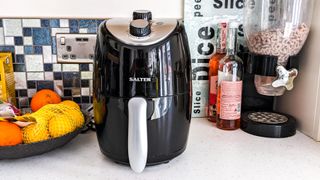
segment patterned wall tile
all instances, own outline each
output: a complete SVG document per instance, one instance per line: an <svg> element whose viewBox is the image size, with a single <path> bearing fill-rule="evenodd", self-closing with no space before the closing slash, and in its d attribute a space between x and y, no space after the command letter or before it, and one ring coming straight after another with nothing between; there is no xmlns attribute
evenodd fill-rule
<svg viewBox="0 0 320 180"><path fill-rule="evenodd" d="M51 57L52 63L57 63L57 56L53 54L52 55L52 59Z"/></svg>
<svg viewBox="0 0 320 180"><path fill-rule="evenodd" d="M47 71L52 72L53 70L53 64L49 63L45 63L44 66L44 71L46 71L49 72Z"/></svg>
<svg viewBox="0 0 320 180"><path fill-rule="evenodd" d="M14 37L14 44L17 45L23 45L23 38L21 37Z"/></svg>
<svg viewBox="0 0 320 180"><path fill-rule="evenodd" d="M24 52L25 54L29 54L29 55L33 54L33 47L31 46L24 46Z"/></svg>
<svg viewBox="0 0 320 180"><path fill-rule="evenodd" d="M88 33L88 29L86 28L79 28L79 33L84 33L82 34L87 33Z"/></svg>
<svg viewBox="0 0 320 180"><path fill-rule="evenodd" d="M72 94L72 89L69 89L65 88L64 91L64 95L65 97L70 96L71 98Z"/></svg>
<svg viewBox="0 0 320 180"><path fill-rule="evenodd" d="M79 72L79 64L63 64L62 66L63 72Z"/></svg>
<svg viewBox="0 0 320 180"><path fill-rule="evenodd" d="M2 27L0 27L0 45L4 45L5 44L4 35L4 31Z"/></svg>
<svg viewBox="0 0 320 180"><path fill-rule="evenodd" d="M45 75L45 80L48 80L53 81L54 80L53 73L54 72L45 72L44 77Z"/></svg>
<svg viewBox="0 0 320 180"><path fill-rule="evenodd" d="M42 55L25 55L25 58L26 68L28 72L40 71L44 71L43 64L43 60Z"/></svg>
<svg viewBox="0 0 320 180"><path fill-rule="evenodd" d="M75 102L80 104L81 102L81 98L79 97L73 97L72 100L75 101Z"/></svg>
<svg viewBox="0 0 320 180"><path fill-rule="evenodd" d="M72 88L72 97L80 97L81 95L81 88Z"/></svg>
<svg viewBox="0 0 320 180"><path fill-rule="evenodd" d="M20 36L24 35L22 33L21 19L3 19L4 33L5 36Z"/></svg>
<svg viewBox="0 0 320 180"><path fill-rule="evenodd" d="M49 19L42 19L40 20L41 24L41 27L50 27L50 23Z"/></svg>
<svg viewBox="0 0 320 180"><path fill-rule="evenodd" d="M60 19L60 27L69 27L69 19Z"/></svg>
<svg viewBox="0 0 320 180"><path fill-rule="evenodd" d="M18 90L18 93L19 97L28 97L27 90L23 89L22 90Z"/></svg>
<svg viewBox="0 0 320 180"><path fill-rule="evenodd" d="M80 71L89 71L89 64L80 64Z"/></svg>
<svg viewBox="0 0 320 180"><path fill-rule="evenodd" d="M51 31L51 36L54 36L58 33L70 33L70 29L68 28L52 28Z"/></svg>
<svg viewBox="0 0 320 180"><path fill-rule="evenodd" d="M53 74L54 80L62 80L62 73L60 72L54 72Z"/></svg>
<svg viewBox="0 0 320 180"><path fill-rule="evenodd" d="M26 72L26 69L24 64L14 64L14 72Z"/></svg>
<svg viewBox="0 0 320 180"><path fill-rule="evenodd" d="M29 102L37 90L48 88L54 90L65 99L73 100L87 107L92 103L92 80L93 64L57 64L56 55L56 44L55 35L58 33L96 33L98 27L102 20L96 19L0 19L0 51L8 51L14 53L14 66L18 105L28 111Z"/></svg>
<svg viewBox="0 0 320 180"><path fill-rule="evenodd" d="M81 87L89 87L89 80L81 80Z"/></svg>
<svg viewBox="0 0 320 180"><path fill-rule="evenodd" d="M88 88L81 88L81 95L84 96L89 96L90 94L90 89Z"/></svg>
<svg viewBox="0 0 320 180"><path fill-rule="evenodd" d="M35 89L29 89L27 90L28 96L29 97L33 97L33 95L38 91Z"/></svg>
<svg viewBox="0 0 320 180"><path fill-rule="evenodd" d="M80 77L80 73L78 72L63 72L63 86L66 87L70 88L75 87L77 88L80 87L80 81L81 83Z"/></svg>
<svg viewBox="0 0 320 180"><path fill-rule="evenodd" d="M42 54L42 46L33 46L33 53L36 54Z"/></svg>
<svg viewBox="0 0 320 180"><path fill-rule="evenodd" d="M18 63L25 63L25 60L24 55L16 55L15 61L13 62Z"/></svg>
<svg viewBox="0 0 320 180"><path fill-rule="evenodd" d="M15 46L15 52L17 55L21 55L24 54L24 47L22 46Z"/></svg>
<svg viewBox="0 0 320 180"><path fill-rule="evenodd" d="M42 51L44 62L45 63L52 63L52 51L51 46L42 46Z"/></svg>
<svg viewBox="0 0 320 180"><path fill-rule="evenodd" d="M70 19L69 22L70 29L70 33L79 33L79 27L78 20L72 19Z"/></svg>
<svg viewBox="0 0 320 180"><path fill-rule="evenodd" d="M41 27L40 19L23 19L22 22L22 26L25 27Z"/></svg>
<svg viewBox="0 0 320 180"><path fill-rule="evenodd" d="M59 27L60 27L60 23L59 19L50 19L49 21L50 27L54 28Z"/></svg>
<svg viewBox="0 0 320 180"><path fill-rule="evenodd" d="M82 103L87 104L87 103L91 103L90 100L90 96L82 96Z"/></svg>
<svg viewBox="0 0 320 180"><path fill-rule="evenodd" d="M33 45L33 42L32 37L23 37L23 44L26 45Z"/></svg>
<svg viewBox="0 0 320 180"><path fill-rule="evenodd" d="M5 45L14 45L14 37L5 37L4 39L5 41Z"/></svg>
<svg viewBox="0 0 320 180"><path fill-rule="evenodd" d="M18 89L27 89L26 77L26 73L24 72L15 72L14 75L15 83L16 81L15 88Z"/></svg>
<svg viewBox="0 0 320 180"><path fill-rule="evenodd" d="M91 72L81 72L81 79L92 79L93 75L93 73Z"/></svg>
<svg viewBox="0 0 320 180"><path fill-rule="evenodd" d="M51 41L50 30L49 28L34 28L32 29L33 41L34 45L51 45Z"/></svg>
<svg viewBox="0 0 320 180"><path fill-rule="evenodd" d="M15 51L15 47L13 46L0 46L0 51L13 52Z"/></svg>
<svg viewBox="0 0 320 180"><path fill-rule="evenodd" d="M87 28L87 32L90 33L95 33L97 28L97 21L95 20L80 20L79 23L79 27L82 28Z"/></svg>
<svg viewBox="0 0 320 180"><path fill-rule="evenodd" d="M53 71L56 72L61 72L62 70L62 65L60 64L53 64Z"/></svg>
<svg viewBox="0 0 320 180"><path fill-rule="evenodd" d="M42 89L54 89L54 85L53 81L37 81L37 89L38 91Z"/></svg>
<svg viewBox="0 0 320 180"><path fill-rule="evenodd" d="M31 28L23 28L23 36L32 36L32 32Z"/></svg>
<svg viewBox="0 0 320 180"><path fill-rule="evenodd" d="M27 88L30 89L35 89L36 87L36 81L29 81L28 79L27 84ZM29 97L30 97L30 96L29 95Z"/></svg>
<svg viewBox="0 0 320 180"><path fill-rule="evenodd" d="M52 48L52 54L56 55L57 53L57 51L56 46L57 48L56 43L55 36L50 38L52 38L52 46L51 44Z"/></svg>
<svg viewBox="0 0 320 180"><path fill-rule="evenodd" d="M40 80L44 80L44 73L42 72L28 72L27 74L27 78L28 82L30 80L36 80L34 81Z"/></svg>

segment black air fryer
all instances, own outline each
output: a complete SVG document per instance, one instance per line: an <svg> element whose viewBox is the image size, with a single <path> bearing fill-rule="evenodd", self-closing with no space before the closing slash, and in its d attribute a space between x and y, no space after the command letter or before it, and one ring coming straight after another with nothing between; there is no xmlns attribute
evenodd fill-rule
<svg viewBox="0 0 320 180"><path fill-rule="evenodd" d="M150 11L135 11L132 19L111 19L101 23L98 31L94 65L94 112L98 140L102 153L113 160L120 163L129 164L134 171L142 172L146 165L152 165L167 162L182 153L186 147L191 116L191 110L190 59L189 51L186 34L182 23L173 19L160 19L152 20Z"/></svg>

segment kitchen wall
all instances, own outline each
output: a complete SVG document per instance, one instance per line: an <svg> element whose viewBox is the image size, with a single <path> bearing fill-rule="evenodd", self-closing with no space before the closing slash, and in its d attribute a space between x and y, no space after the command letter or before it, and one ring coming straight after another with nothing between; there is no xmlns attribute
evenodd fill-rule
<svg viewBox="0 0 320 180"><path fill-rule="evenodd" d="M183 18L183 0L114 0L92 0L88 1L70 0L47 0L43 1L35 0L11 0L2 2L0 9L0 17L52 17L85 18L126 17L130 16L133 10L140 9L148 9L152 11L154 17L158 17Z"/></svg>
<svg viewBox="0 0 320 180"><path fill-rule="evenodd" d="M320 16L320 1L316 0L314 3L314 9L313 20L310 34L306 43L299 57L300 63L299 75L295 81L295 87L292 91L288 92L282 97L279 98L277 102L277 110L290 114L296 118L298 122L298 126L301 131L307 135L320 142L320 70L320 59L319 61L320 53L319 49L320 31L320 22L318 17Z"/></svg>
<svg viewBox="0 0 320 180"><path fill-rule="evenodd" d="M92 64L58 64L56 60L56 42L55 37L56 33L96 33L98 25L103 19L113 17L130 17L134 9L148 9L152 11L154 17L159 17L182 18L183 10L183 0L174 1L166 0L161 1L151 0L138 0L134 1L112 0L105 1L97 0L91 0L90 3L82 3L76 0L63 0L47 1L29 0L25 1L21 0L11 0L0 6L0 51L9 51L14 53L14 66L18 107L27 110L29 106L31 98L37 90L46 88L53 89L61 95L65 99L71 99L82 105L83 108L89 107L92 102L92 73L93 69ZM11 6L6 3L15 4L14 8L7 8Z"/></svg>
<svg viewBox="0 0 320 180"><path fill-rule="evenodd" d="M96 33L98 26L103 20L93 19L25 19L15 18L13 19L0 19L0 51L8 51L14 53L14 70L16 94L19 108L28 108L30 103L31 98L37 90L46 89L50 89L54 90L58 93L65 99L69 99L81 104L84 109L92 103L92 80L93 64L58 64L56 58L56 41L55 37L56 33Z"/></svg>

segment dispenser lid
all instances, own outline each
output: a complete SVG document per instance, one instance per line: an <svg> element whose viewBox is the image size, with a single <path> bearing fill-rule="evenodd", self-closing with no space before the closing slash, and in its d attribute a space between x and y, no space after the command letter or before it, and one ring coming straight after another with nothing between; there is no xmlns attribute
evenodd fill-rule
<svg viewBox="0 0 320 180"><path fill-rule="evenodd" d="M285 114L281 113L269 112L246 112L241 115L241 129L246 132L250 134L263 137L278 138L283 138L293 136L296 132L296 121L292 116Z"/></svg>
<svg viewBox="0 0 320 180"><path fill-rule="evenodd" d="M131 25L133 21L137 21L139 20L135 20L131 21L131 19L119 18L114 18L116 19L111 19L106 21L106 27L109 32L120 41L124 43L129 45L140 46L146 46L155 44L163 40L167 37L174 31L178 24L178 21L175 19L157 19L150 21L148 26L150 26L151 32L147 35L141 36L137 36L137 34L135 33L129 33L131 32L130 27L130 23ZM140 21L146 21L141 19L140 19ZM147 33L148 30L145 29Z"/></svg>

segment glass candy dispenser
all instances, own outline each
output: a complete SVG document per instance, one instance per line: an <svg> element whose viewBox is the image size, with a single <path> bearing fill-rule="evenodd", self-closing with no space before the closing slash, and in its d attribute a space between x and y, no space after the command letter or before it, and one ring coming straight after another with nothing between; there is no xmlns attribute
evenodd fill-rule
<svg viewBox="0 0 320 180"><path fill-rule="evenodd" d="M282 96L286 90L291 90L293 87L293 79L298 75L298 71L295 69L291 69L287 70L286 67L289 57L297 55L301 49L309 33L312 15L312 8L313 0L246 0L244 23L245 36L247 40L248 46L251 53L259 55L264 55L277 57L277 63L276 70L277 76L267 76L255 75L255 85L258 93L268 96Z"/></svg>
<svg viewBox="0 0 320 180"><path fill-rule="evenodd" d="M288 137L294 135L296 131L296 121L294 117L277 111L273 108L274 102L274 97L283 95L285 91L293 89L293 80L298 76L298 70L296 69L297 59L295 57L300 51L306 40L310 30L313 5L313 0L246 0L244 11L244 32L248 47L250 52L246 62L246 80L244 86L244 100L242 106L244 110L241 116L241 129L251 134L266 137L279 138Z"/></svg>

